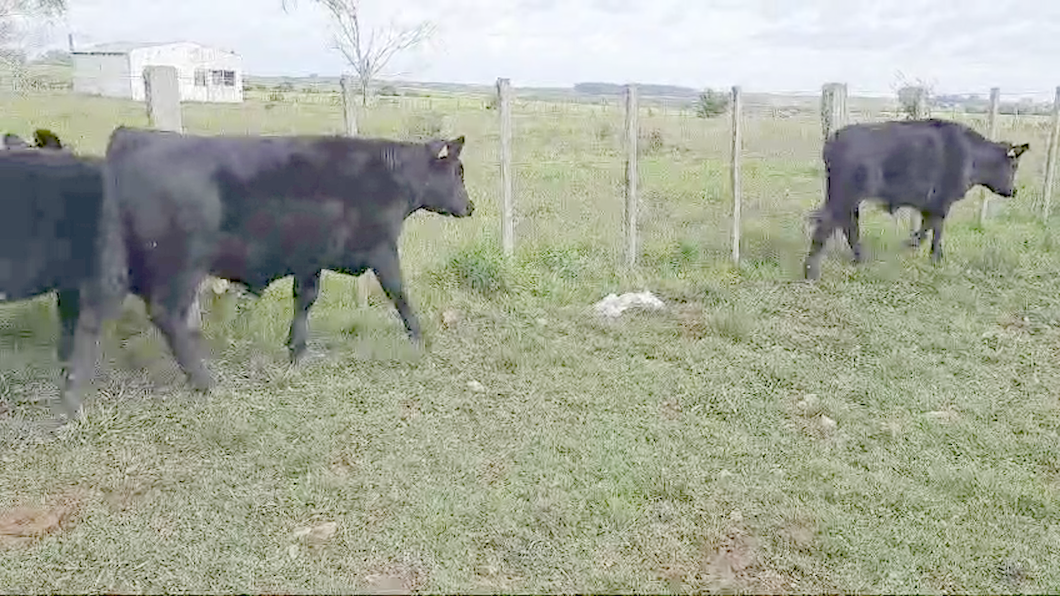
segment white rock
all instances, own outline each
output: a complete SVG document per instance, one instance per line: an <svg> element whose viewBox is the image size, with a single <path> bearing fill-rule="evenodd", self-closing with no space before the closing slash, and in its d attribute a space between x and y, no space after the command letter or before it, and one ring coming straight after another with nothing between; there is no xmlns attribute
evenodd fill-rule
<svg viewBox="0 0 1060 596"><path fill-rule="evenodd" d="M594 309L598 315L608 318L617 318L625 311L632 308L659 310L665 308L665 304L649 291L644 291L638 293L630 292L619 296L612 293L594 305Z"/></svg>

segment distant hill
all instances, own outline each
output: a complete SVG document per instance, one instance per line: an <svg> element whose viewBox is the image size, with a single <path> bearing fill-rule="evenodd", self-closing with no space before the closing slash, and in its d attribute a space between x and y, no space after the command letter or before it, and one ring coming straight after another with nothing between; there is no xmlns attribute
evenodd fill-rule
<svg viewBox="0 0 1060 596"><path fill-rule="evenodd" d="M681 86L650 84L641 84L637 86L638 95L643 96L670 97L694 99L699 96L701 90ZM573 87L574 92L589 95L622 95L624 85L600 82L576 83Z"/></svg>
<svg viewBox="0 0 1060 596"><path fill-rule="evenodd" d="M613 104L621 101L624 85L597 81L578 82L570 87L515 87L515 94L520 100ZM32 88L55 90L70 89L72 81L72 68L69 54L60 50L54 50L31 60L16 55L14 62L23 64ZM422 96L436 94L487 97L495 94L495 84L465 84L425 81L382 81L372 86L376 92L385 87L388 95ZM245 74L245 84L250 88L286 89L313 92L333 92L339 88L339 78L335 76L262 76ZM818 94L802 94L757 93L744 90L744 104L747 111L776 110L817 111L819 98ZM637 88L641 105L675 108L690 108L703 90L684 86L640 83ZM988 98L978 94L946 95L941 94L933 98L933 104L938 110L961 109L975 114L987 111ZM853 95L848 99L852 112L890 110L896 108L896 97L870 97ZM1029 99L1006 98L999 111L1004 114L1048 113L1052 106ZM0 80L6 80L11 75L0 70Z"/></svg>

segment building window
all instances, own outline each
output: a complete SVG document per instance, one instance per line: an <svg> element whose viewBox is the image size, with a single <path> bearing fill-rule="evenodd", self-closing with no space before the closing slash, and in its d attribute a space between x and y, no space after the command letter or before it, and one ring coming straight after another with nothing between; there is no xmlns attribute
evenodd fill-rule
<svg viewBox="0 0 1060 596"><path fill-rule="evenodd" d="M205 87L207 83L206 73L205 69L195 69L194 74L194 85L198 87Z"/></svg>
<svg viewBox="0 0 1060 596"><path fill-rule="evenodd" d="M212 86L225 86L234 87L236 83L235 70L211 70Z"/></svg>

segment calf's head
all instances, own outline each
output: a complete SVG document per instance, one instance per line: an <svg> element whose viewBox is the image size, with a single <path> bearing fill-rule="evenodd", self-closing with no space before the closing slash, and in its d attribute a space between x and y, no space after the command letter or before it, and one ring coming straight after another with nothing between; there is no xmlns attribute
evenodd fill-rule
<svg viewBox="0 0 1060 596"><path fill-rule="evenodd" d="M1016 195L1015 178L1021 156L1029 149L1029 144L1025 143L1018 145L1005 142L990 142L979 147L974 162L973 182L984 186L1000 196L1011 198Z"/></svg>
<svg viewBox="0 0 1060 596"><path fill-rule="evenodd" d="M61 150L63 147L58 137L52 132L46 129L37 129L34 133L34 145L30 145L17 135L10 133L4 134L3 143L5 149L24 149L35 148L57 150Z"/></svg>
<svg viewBox="0 0 1060 596"><path fill-rule="evenodd" d="M424 161L420 162L422 168L414 174L417 178L417 207L440 214L458 217L466 217L472 215L474 206L467 193L464 181L464 167L460 159L460 154L465 142L464 135L452 140L431 140L424 144Z"/></svg>

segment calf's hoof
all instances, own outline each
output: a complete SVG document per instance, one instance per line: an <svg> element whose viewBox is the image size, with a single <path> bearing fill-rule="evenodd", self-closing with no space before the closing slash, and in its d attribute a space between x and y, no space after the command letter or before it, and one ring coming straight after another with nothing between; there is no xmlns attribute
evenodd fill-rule
<svg viewBox="0 0 1060 596"><path fill-rule="evenodd" d="M290 365L294 366L299 364L303 360L306 353L306 349L305 345L300 347L290 347L289 350L288 360Z"/></svg>
<svg viewBox="0 0 1060 596"><path fill-rule="evenodd" d="M421 334L417 333L418 334L410 334L409 339L410 343L418 350L424 351L430 348L429 343L427 339Z"/></svg>
<svg viewBox="0 0 1060 596"><path fill-rule="evenodd" d="M79 418L84 410L79 400L66 398L65 397L51 403L52 418L58 426L62 426Z"/></svg>
<svg viewBox="0 0 1060 596"><path fill-rule="evenodd" d="M216 385L216 380L208 373L204 372L192 375L189 379L189 383L192 389L196 392L203 395L209 394Z"/></svg>
<svg viewBox="0 0 1060 596"><path fill-rule="evenodd" d="M804 278L808 281L812 282L817 280L820 276L820 266L816 264L806 263L804 266Z"/></svg>

